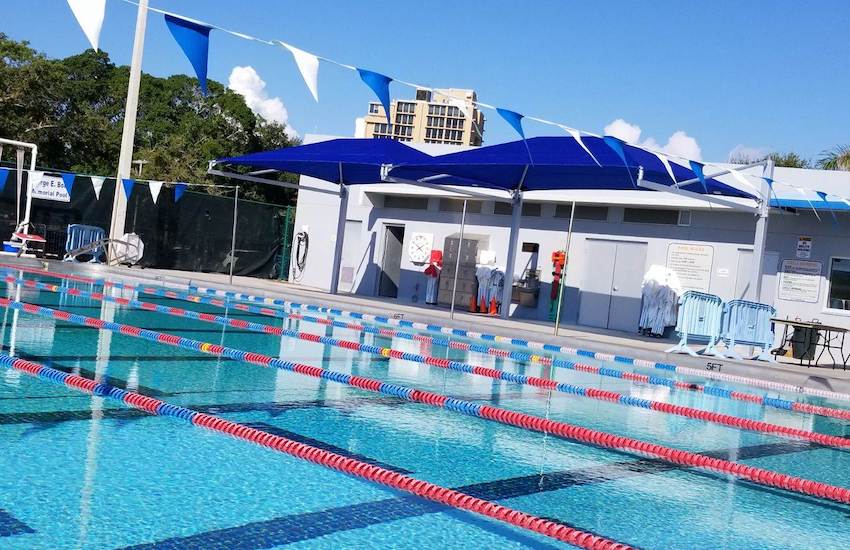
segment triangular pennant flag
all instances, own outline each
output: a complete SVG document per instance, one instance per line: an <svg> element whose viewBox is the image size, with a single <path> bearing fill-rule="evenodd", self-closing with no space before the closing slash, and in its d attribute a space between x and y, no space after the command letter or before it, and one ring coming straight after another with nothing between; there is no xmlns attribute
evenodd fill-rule
<svg viewBox="0 0 850 550"><path fill-rule="evenodd" d="M292 55L306 85L310 91L316 102L318 102L318 81L319 57L294 47L281 41L277 41L280 45L288 50Z"/></svg>
<svg viewBox="0 0 850 550"><path fill-rule="evenodd" d="M0 168L0 193L2 193L5 189L6 184L11 171L5 168Z"/></svg>
<svg viewBox="0 0 850 550"><path fill-rule="evenodd" d="M96 196L96 200L99 200L100 193L104 183L105 179L104 177L92 176L90 178L94 192Z"/></svg>
<svg viewBox="0 0 850 550"><path fill-rule="evenodd" d="M671 178L673 185L678 183L675 176L668 158L664 154L660 153L654 153L659 159L665 167L668 174Z"/></svg>
<svg viewBox="0 0 850 550"><path fill-rule="evenodd" d="M127 178L122 178L122 184L126 198L129 200L133 190L135 184L135 180Z"/></svg>
<svg viewBox="0 0 850 550"><path fill-rule="evenodd" d="M373 91L383 106L388 124L391 125L390 116L390 106L389 85L392 80L390 77L369 70L356 68L362 80Z"/></svg>
<svg viewBox="0 0 850 550"><path fill-rule="evenodd" d="M188 186L184 183L176 183L174 187L174 202L177 203L181 198L185 192Z"/></svg>
<svg viewBox="0 0 850 550"><path fill-rule="evenodd" d="M818 213L816 208L812 202L808 197L805 192L802 188L794 187L794 189L800 193L805 199L808 203L812 209L815 215L819 222L822 221Z"/></svg>
<svg viewBox="0 0 850 550"><path fill-rule="evenodd" d="M500 108L496 108L497 113L512 126L515 131L519 134L522 139L525 139L524 131L522 125L522 120L524 115L511 110Z"/></svg>
<svg viewBox="0 0 850 550"><path fill-rule="evenodd" d="M707 195L708 191L704 173L704 165L698 162L689 159L689 164L691 169L697 177Z"/></svg>
<svg viewBox="0 0 850 550"><path fill-rule="evenodd" d="M602 166L583 141L581 137L581 133L577 130L573 128L561 125L559 125L562 129L569 133L573 138L584 150L593 160L597 165L601 167Z"/></svg>
<svg viewBox="0 0 850 550"><path fill-rule="evenodd" d="M63 180L63 183L68 194L70 197L72 190L75 179L75 174L71 173L62 173L61 176Z"/></svg>
<svg viewBox="0 0 850 550"><path fill-rule="evenodd" d="M106 0L67 0L72 11L79 24L91 45L94 50L98 51L99 38L105 14Z"/></svg>
<svg viewBox="0 0 850 550"><path fill-rule="evenodd" d="M746 178L740 171L733 169L729 169L730 174L740 183L745 186L756 191L760 195L760 190L756 188L756 186L749 182Z"/></svg>
<svg viewBox="0 0 850 550"><path fill-rule="evenodd" d="M820 191L816 191L816 193L827 206L832 216L835 223L837 224L838 222L837 218L834 211L831 206L827 198L827 193Z"/></svg>
<svg viewBox="0 0 850 550"><path fill-rule="evenodd" d="M198 22L185 19L166 13L164 17L170 32L192 65L200 84L201 89L204 95L208 94L207 85L207 75L209 40L209 35L211 28Z"/></svg>
<svg viewBox="0 0 850 550"><path fill-rule="evenodd" d="M455 97L449 96L447 97L449 104L455 107L462 113L464 117L469 117L467 102L462 99Z"/></svg>
<svg viewBox="0 0 850 550"><path fill-rule="evenodd" d="M156 204L161 189L164 182L158 181L149 181L149 190L153 200L154 204Z"/></svg>
<svg viewBox="0 0 850 550"><path fill-rule="evenodd" d="M623 163L626 168L632 183L636 188L637 186L625 155L625 151L623 146L624 142L616 137L610 136L603 136L603 141L616 153Z"/></svg>

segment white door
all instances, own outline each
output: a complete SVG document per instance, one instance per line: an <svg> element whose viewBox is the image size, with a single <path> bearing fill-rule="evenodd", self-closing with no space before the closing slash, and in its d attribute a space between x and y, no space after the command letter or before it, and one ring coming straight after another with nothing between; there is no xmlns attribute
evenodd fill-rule
<svg viewBox="0 0 850 550"><path fill-rule="evenodd" d="M580 293L579 317L578 321L581 325L625 331L637 331L640 316L642 280L646 269L646 243L621 241L593 240L586 240L586 262Z"/></svg>

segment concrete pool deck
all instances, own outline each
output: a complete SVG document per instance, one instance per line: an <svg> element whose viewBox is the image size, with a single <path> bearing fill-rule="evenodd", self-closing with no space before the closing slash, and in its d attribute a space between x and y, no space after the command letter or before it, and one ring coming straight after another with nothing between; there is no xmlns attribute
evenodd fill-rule
<svg viewBox="0 0 850 550"><path fill-rule="evenodd" d="M475 327L478 331L615 354L702 370L719 372L850 394L850 371L826 365L801 366L784 358L778 363L676 354L670 354L664 351L674 345L670 341L615 331L578 326L563 326L555 337L553 324L534 320L503 319L456 310L453 321L447 309L423 304L407 304L391 299L342 294L332 296L325 292L274 280L234 276L233 285L229 284L227 275L216 273L199 273L175 270L110 267L97 264L78 264L9 257L3 257L2 263L15 264L43 270L46 263L49 272L72 273L91 276L108 276L179 285L191 283L275 298L281 298L323 305L332 300L334 306L365 313L378 314L398 314L410 320L461 328Z"/></svg>

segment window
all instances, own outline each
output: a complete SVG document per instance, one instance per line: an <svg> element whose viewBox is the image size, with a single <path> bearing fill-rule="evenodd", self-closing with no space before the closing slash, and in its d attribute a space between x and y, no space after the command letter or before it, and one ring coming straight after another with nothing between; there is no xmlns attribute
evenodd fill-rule
<svg viewBox="0 0 850 550"><path fill-rule="evenodd" d="M541 213L541 203L523 203L522 208L522 216L531 217L540 217ZM494 208L494 214L505 215L512 215L513 211L513 207L511 203L503 202L496 202Z"/></svg>
<svg viewBox="0 0 850 550"><path fill-rule="evenodd" d="M439 210L445 212L462 212L463 208L463 200L459 199L441 198L439 204ZM479 214L481 211L481 202L468 200L467 203L467 213L472 213Z"/></svg>
<svg viewBox="0 0 850 550"><path fill-rule="evenodd" d="M400 124L413 125L414 116L410 114L396 114L396 123Z"/></svg>
<svg viewBox="0 0 850 550"><path fill-rule="evenodd" d="M625 208L623 222L670 225L677 225L679 222L679 210L648 209L630 208Z"/></svg>
<svg viewBox="0 0 850 550"><path fill-rule="evenodd" d="M396 106L396 113L414 113L415 109L415 103L405 102L398 102Z"/></svg>
<svg viewBox="0 0 850 550"><path fill-rule="evenodd" d="M369 106L369 113L372 114L378 114L380 111L379 104L375 103L370 103Z"/></svg>
<svg viewBox="0 0 850 550"><path fill-rule="evenodd" d="M850 310L850 258L832 258L831 263L829 277L828 307L833 309Z"/></svg>
<svg viewBox="0 0 850 550"><path fill-rule="evenodd" d="M607 221L608 217L608 207L602 206L576 205L575 214L575 219L599 221ZM555 217L562 218L569 218L571 214L572 208L572 204L557 204L555 211Z"/></svg>
<svg viewBox="0 0 850 550"><path fill-rule="evenodd" d="M418 210L427 210L428 206L428 197L401 196L387 195L384 198L384 208L390 208L411 209Z"/></svg>
<svg viewBox="0 0 850 550"><path fill-rule="evenodd" d="M416 100L430 102L432 97L432 93L431 90L421 89L417 89L416 94Z"/></svg>
<svg viewBox="0 0 850 550"><path fill-rule="evenodd" d="M425 137L431 139L443 139L443 130L441 129L427 128Z"/></svg>

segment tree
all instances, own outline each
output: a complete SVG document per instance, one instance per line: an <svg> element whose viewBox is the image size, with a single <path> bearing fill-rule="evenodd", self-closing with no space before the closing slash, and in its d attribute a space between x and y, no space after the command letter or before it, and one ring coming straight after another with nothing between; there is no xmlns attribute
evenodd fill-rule
<svg viewBox="0 0 850 550"><path fill-rule="evenodd" d="M750 164L763 161L769 158L773 160L775 166L780 167L803 168L812 168L811 161L794 152L780 153L776 152L772 152L767 155L756 157L758 156L736 155L730 157L729 162L733 164Z"/></svg>
<svg viewBox="0 0 850 550"><path fill-rule="evenodd" d="M817 163L820 168L827 170L841 170L850 171L850 145L839 145L831 149L824 151Z"/></svg>
<svg viewBox="0 0 850 550"><path fill-rule="evenodd" d="M107 53L91 50L59 60L50 59L30 47L28 43L15 41L0 32L0 136L36 143L39 147L39 164L50 168L88 174L115 175L119 154L130 68L113 64ZM218 181L206 174L208 159L294 145L282 125L266 121L251 111L242 97L215 80L208 81L209 95L201 94L197 79L182 75L160 78L143 73L141 81L134 158L146 160L144 176L153 179L213 184ZM286 204L292 201L292 192L276 187L249 184L244 186L242 196L256 200ZM222 190L210 187L207 192L218 194Z"/></svg>

